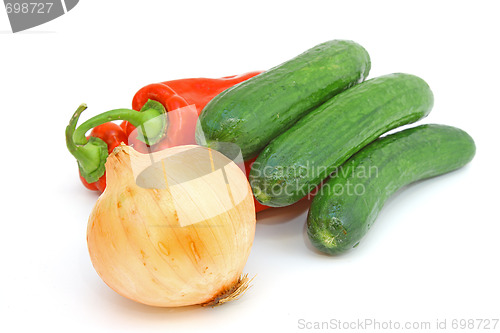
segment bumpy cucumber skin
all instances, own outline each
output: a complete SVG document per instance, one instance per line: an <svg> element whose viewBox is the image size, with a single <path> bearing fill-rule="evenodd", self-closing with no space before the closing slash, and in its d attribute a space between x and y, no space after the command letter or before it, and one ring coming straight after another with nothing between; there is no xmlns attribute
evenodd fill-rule
<svg viewBox="0 0 500 333"><path fill-rule="evenodd" d="M245 160L253 158L275 137L282 133L312 109L344 90L362 81L368 76L371 64L367 51L355 42L343 40L333 40L318 45L288 61L226 90L209 102L202 111L196 133L197 143L218 149L217 142L230 142L238 145Z"/></svg>
<svg viewBox="0 0 500 333"><path fill-rule="evenodd" d="M428 115L433 105L433 94L425 81L413 75L400 73L396 73L367 80L337 95L301 119L287 131L273 140L259 155L252 167L249 180L254 194L258 201L268 206L281 207L295 203L316 187L331 173L357 151L389 130L417 121Z"/></svg>
<svg viewBox="0 0 500 333"><path fill-rule="evenodd" d="M404 130L379 139L365 147L346 162L329 181L324 184L322 189L314 198L307 218L307 233L313 245L321 251L331 255L340 254L356 246L371 227L387 199L397 190L415 181L443 174L459 168L471 161L475 153L475 145L473 140L466 132L450 126L430 124Z"/></svg>

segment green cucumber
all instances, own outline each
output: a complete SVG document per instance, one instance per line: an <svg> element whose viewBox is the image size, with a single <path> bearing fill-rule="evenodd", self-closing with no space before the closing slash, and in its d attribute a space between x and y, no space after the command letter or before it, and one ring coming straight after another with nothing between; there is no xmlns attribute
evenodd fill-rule
<svg viewBox="0 0 500 333"><path fill-rule="evenodd" d="M330 254L342 253L356 246L372 225L387 199L399 189L413 182L443 174L459 168L471 161L475 153L475 145L473 140L466 132L450 126L430 124L407 129L381 138L368 145L348 160L323 186L313 200L307 219L307 233L313 245L321 251Z"/></svg>
<svg viewBox="0 0 500 333"><path fill-rule="evenodd" d="M223 150L223 146L217 142L229 142L238 145L245 160L253 158L274 138L283 132L311 110L342 91L362 81L368 76L370 68L370 58L365 49L355 42L343 40L333 40L318 45L290 60L228 89L219 94L206 105L201 114L196 133L197 143L216 149Z"/></svg>
<svg viewBox="0 0 500 333"><path fill-rule="evenodd" d="M433 94L425 81L413 75L398 73L372 79L359 84L337 95L304 117L288 130L273 140L259 155L252 167L249 180L255 197L261 203L268 206L281 207L295 203L321 183L325 178L357 151L389 130L420 120L430 112L433 104Z"/></svg>

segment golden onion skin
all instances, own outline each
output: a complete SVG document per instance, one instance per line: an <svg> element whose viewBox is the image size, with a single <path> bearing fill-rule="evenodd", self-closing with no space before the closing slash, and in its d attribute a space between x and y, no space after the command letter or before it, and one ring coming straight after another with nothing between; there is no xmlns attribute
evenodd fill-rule
<svg viewBox="0 0 500 333"><path fill-rule="evenodd" d="M185 207L179 207L179 200L174 203L172 191L168 188L153 189L137 186L132 164L147 166L151 156L138 153L130 147L121 145L110 155L106 163L107 188L99 198L90 216L87 231L87 240L90 257L95 270L106 284L121 295L141 303L154 306L172 307L211 303L237 287L245 264L249 255L255 232L255 211L252 193L246 177L236 164L231 162L225 166L226 176L234 195L243 199L233 206L218 207L220 214L195 222L182 226L179 221L179 214L185 217L191 214L190 210L208 197L215 198L227 196L227 188L208 183L200 194L196 187L181 189L180 200L187 203ZM209 149L197 146L179 146L156 153L156 159L164 158L193 149ZM226 157L215 151L210 151L214 158L221 159ZM197 215L207 213L201 207Z"/></svg>

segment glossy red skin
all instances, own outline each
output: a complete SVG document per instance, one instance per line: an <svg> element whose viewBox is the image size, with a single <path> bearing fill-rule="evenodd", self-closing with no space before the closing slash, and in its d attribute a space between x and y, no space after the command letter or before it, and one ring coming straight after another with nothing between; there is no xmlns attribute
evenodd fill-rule
<svg viewBox="0 0 500 333"><path fill-rule="evenodd" d="M97 126L91 130L90 136L99 138L103 140L107 144L108 148L108 153L112 152L116 146L120 145L121 143L128 144L128 138L124 130L118 125L112 122L110 122Z"/></svg>
<svg viewBox="0 0 500 333"><path fill-rule="evenodd" d="M261 73L261 71L256 71L247 73L239 75L233 75L215 79L211 78L195 78L175 80L162 82L172 88L176 93L184 98L189 105L195 105L199 115L203 108L217 95L223 91L237 84Z"/></svg>
<svg viewBox="0 0 500 333"><path fill-rule="evenodd" d="M120 128L126 133L127 137L128 138L131 133L135 128L134 126L127 121L122 121L120 125Z"/></svg>
<svg viewBox="0 0 500 333"><path fill-rule="evenodd" d="M96 184L97 182L92 183L88 183L85 179L81 174L79 171L79 176L82 183L87 189L94 191L100 191L97 188Z"/></svg>

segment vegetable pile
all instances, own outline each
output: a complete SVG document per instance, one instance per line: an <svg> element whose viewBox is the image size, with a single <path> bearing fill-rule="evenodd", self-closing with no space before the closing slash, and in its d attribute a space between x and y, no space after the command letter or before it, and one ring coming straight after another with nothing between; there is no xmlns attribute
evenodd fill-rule
<svg viewBox="0 0 500 333"><path fill-rule="evenodd" d="M272 207L285 207L307 197L314 196L306 222L309 240L321 252L335 256L356 247L375 221L386 200L399 189L415 181L440 175L462 167L474 158L475 142L466 132L450 126L433 124L421 125L383 136L386 132L424 119L433 107L433 93L425 81L413 74L395 73L365 80L371 68L370 56L363 47L353 41L333 40L321 44L272 69L216 79L194 78L153 83L142 88L133 96L132 109L115 109L95 116L77 126L80 116L87 106L83 104L75 111L66 130L66 141L69 152L77 159L81 181L85 187L101 193L89 219L87 237L90 256L95 269L104 281L119 294L142 303L156 306L217 305L238 298L248 287L249 279L242 273L253 242L257 212Z"/></svg>

